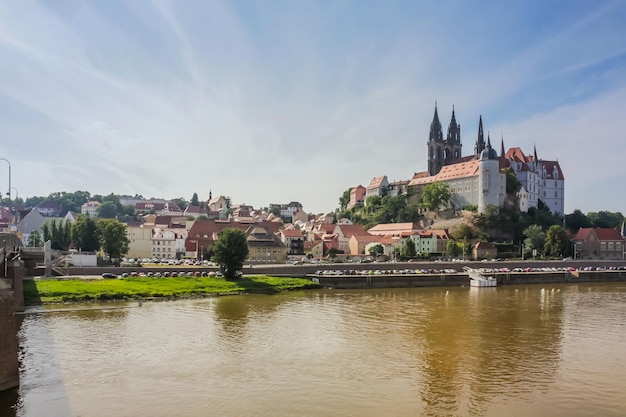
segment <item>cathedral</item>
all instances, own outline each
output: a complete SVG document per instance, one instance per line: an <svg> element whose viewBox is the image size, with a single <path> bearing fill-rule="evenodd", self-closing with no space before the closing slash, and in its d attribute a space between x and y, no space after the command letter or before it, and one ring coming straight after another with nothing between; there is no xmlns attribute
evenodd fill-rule
<svg viewBox="0 0 626 417"><path fill-rule="evenodd" d="M518 208L525 212L532 207L537 208L541 202L554 214L564 215L564 177L558 160L546 160L538 158L535 146L532 154L524 154L520 147L511 148L505 152L503 138L499 155L492 147L489 134L485 142L482 115L479 119L477 135L473 154L462 157L461 126L457 123L454 107L445 140L436 105L428 140L428 171L415 173L408 186L421 195L422 186L435 182L447 183L452 193L453 208L458 209L471 205L477 206L480 213L484 213L488 205L503 206L506 198L506 175L503 170L508 167L514 172L521 186L516 193Z"/></svg>

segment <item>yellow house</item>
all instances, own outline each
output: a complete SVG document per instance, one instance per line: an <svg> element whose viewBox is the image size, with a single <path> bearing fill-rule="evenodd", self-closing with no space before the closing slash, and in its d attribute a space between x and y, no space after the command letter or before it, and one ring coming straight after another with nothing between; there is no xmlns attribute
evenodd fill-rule
<svg viewBox="0 0 626 417"><path fill-rule="evenodd" d="M127 226L126 230L129 241L129 250L125 257L132 258L151 258L152 240L152 225L145 228L143 224L139 226Z"/></svg>

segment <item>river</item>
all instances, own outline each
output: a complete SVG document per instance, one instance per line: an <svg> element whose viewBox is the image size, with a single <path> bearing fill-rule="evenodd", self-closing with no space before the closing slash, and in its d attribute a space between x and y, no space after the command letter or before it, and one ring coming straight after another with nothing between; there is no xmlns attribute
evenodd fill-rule
<svg viewBox="0 0 626 417"><path fill-rule="evenodd" d="M172 301L118 304L33 307L20 320L21 388L0 395L0 417L225 416L544 416L625 416L626 407L626 283L605 284L510 286L494 288L422 288L379 290L318 290L270 295L253 295Z"/></svg>

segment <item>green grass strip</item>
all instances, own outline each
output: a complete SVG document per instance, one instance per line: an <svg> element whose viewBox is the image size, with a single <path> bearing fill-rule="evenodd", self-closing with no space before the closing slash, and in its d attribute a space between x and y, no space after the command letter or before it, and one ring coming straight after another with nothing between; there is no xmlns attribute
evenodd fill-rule
<svg viewBox="0 0 626 417"><path fill-rule="evenodd" d="M27 280L23 282L25 302L29 304L81 301L96 301L138 299L156 297L166 297L171 298L238 293L273 293L288 290L319 288L319 284L300 278L286 278L267 276L247 276L242 279L234 281L228 281L221 277L177 277L173 278L135 277L112 279L49 279Z"/></svg>

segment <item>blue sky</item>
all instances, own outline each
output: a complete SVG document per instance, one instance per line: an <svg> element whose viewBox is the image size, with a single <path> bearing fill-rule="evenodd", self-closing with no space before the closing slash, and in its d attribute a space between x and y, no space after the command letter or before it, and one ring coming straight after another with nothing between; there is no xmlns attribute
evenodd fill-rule
<svg viewBox="0 0 626 417"><path fill-rule="evenodd" d="M385 174L390 181L407 179L427 167L426 143L436 101L443 126L448 127L453 104L461 130L464 155L473 152L480 114L498 149L503 136L506 148L518 146L530 154L535 144L540 158L559 161L566 177L566 211L626 211L624 154L626 146L626 1L438 1L273 1L25 0L0 3L0 155L12 163L12 183L21 197L82 190L97 194L140 194L146 197L190 198L195 191L204 200L209 194L230 196L234 202L261 206L299 200L309 212L333 211L344 190ZM0 189L7 189L8 166L0 160Z"/></svg>

